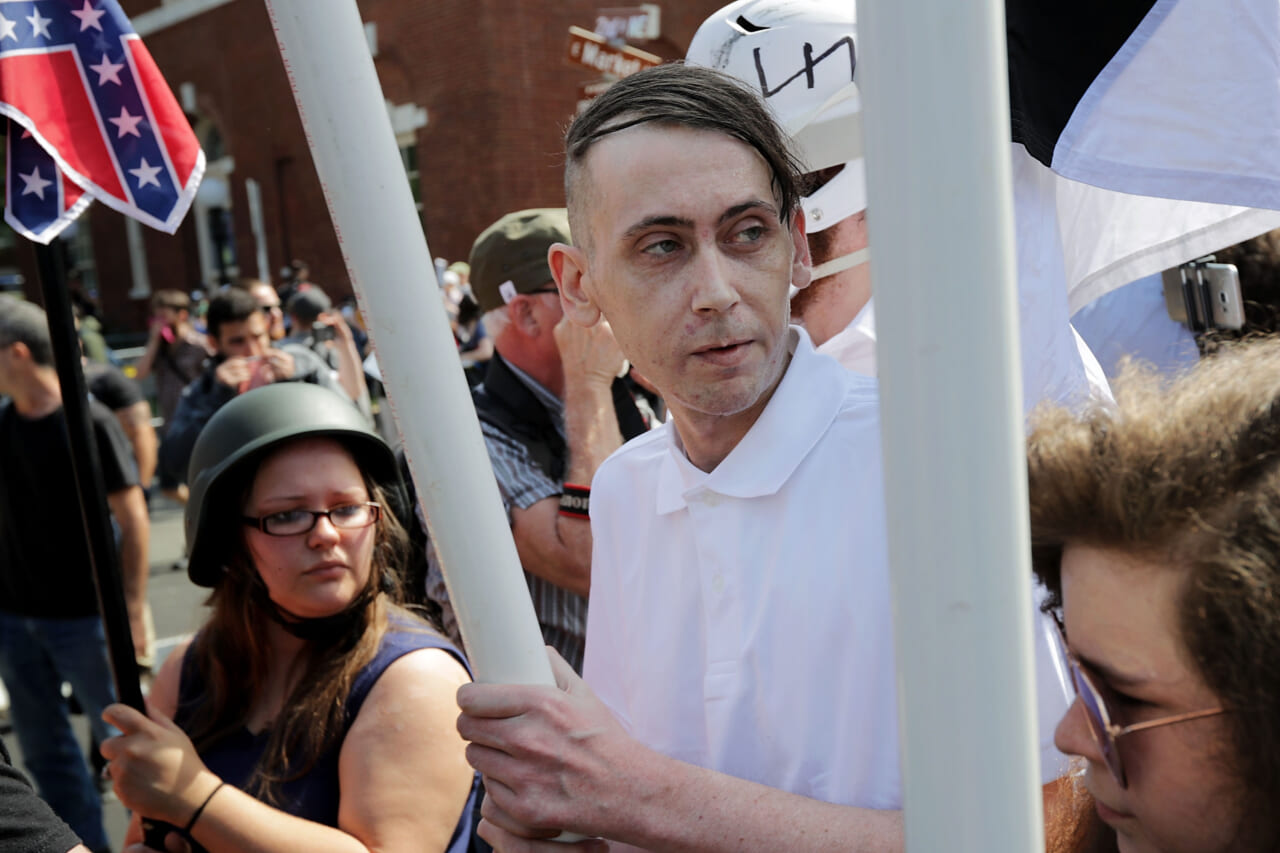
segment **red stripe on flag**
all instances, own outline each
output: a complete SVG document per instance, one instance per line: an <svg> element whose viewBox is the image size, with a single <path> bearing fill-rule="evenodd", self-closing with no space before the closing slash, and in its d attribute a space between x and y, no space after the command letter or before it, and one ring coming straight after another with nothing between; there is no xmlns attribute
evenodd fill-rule
<svg viewBox="0 0 1280 853"><path fill-rule="evenodd" d="M64 200L63 204L64 210L69 210L75 206L85 194L84 190L66 177L64 173L59 172L59 178L62 182Z"/></svg>

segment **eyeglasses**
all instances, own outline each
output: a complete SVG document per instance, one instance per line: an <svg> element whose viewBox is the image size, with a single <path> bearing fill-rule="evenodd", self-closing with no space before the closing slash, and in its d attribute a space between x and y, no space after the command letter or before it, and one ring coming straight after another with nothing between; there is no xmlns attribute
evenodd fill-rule
<svg viewBox="0 0 1280 853"><path fill-rule="evenodd" d="M1122 789L1127 788L1127 779L1117 744L1118 738L1136 732L1223 714L1227 710L1221 707L1159 718L1125 726L1121 726L1112 722L1113 716L1102 692L1089 676L1082 663L1067 647L1063 630L1059 623L1059 636L1072 678L1074 689L1083 706L1090 733L1098 746L1106 766Z"/></svg>
<svg viewBox="0 0 1280 853"><path fill-rule="evenodd" d="M278 312L282 312L282 307L278 303L273 305L260 305L258 309L260 311L264 314L271 316Z"/></svg>
<svg viewBox="0 0 1280 853"><path fill-rule="evenodd" d="M367 527L375 523L380 516L380 505L372 502L366 502L339 506L324 511L297 509L279 512L260 517L242 516L243 522L273 536L292 536L304 534L313 530L321 517L326 517L336 529L357 529Z"/></svg>

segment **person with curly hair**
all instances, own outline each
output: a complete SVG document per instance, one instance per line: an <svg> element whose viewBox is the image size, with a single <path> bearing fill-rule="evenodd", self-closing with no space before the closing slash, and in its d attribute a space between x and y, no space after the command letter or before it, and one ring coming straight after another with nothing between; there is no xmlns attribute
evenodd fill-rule
<svg viewBox="0 0 1280 853"><path fill-rule="evenodd" d="M1117 406L1075 413L1060 408L1039 413L1029 443L1029 478L1034 569L1053 595L1047 605L1061 617L1077 698L1056 729L1056 742L1061 750L1085 759L1081 781L1098 819L1110 828L1092 849L1106 849L1108 833L1121 851L1271 851L1280 846L1280 819L1272 806L1280 792L1280 406L1280 342L1272 340L1231 348L1173 382L1133 368L1116 385Z"/></svg>

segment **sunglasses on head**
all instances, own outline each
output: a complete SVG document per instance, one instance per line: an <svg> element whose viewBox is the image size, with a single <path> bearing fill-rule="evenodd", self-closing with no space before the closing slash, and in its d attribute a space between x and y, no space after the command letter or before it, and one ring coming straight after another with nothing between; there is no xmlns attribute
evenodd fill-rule
<svg viewBox="0 0 1280 853"><path fill-rule="evenodd" d="M1062 648L1072 679L1074 690L1082 705L1091 735L1098 746L1106 766L1122 789L1127 788L1127 779L1117 742L1120 737L1136 732L1223 714L1226 709L1220 707L1159 718L1125 726L1114 723L1114 718L1102 691L1094 682L1078 657L1068 649L1063 625L1058 620L1057 625Z"/></svg>

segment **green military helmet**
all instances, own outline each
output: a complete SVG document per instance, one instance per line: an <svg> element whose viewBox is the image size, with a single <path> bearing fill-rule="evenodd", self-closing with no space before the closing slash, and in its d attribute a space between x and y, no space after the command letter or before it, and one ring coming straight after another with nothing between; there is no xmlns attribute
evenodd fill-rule
<svg viewBox="0 0 1280 853"><path fill-rule="evenodd" d="M395 456L384 440L369 428L364 418L350 401L326 388L302 382L282 382L251 390L226 403L206 424L194 445L189 468L190 491L184 519L188 556L188 574L194 584L213 588L222 576L226 542L218 542L212 519L218 506L239 516L241 507L226 505L240 500L241 495L227 493L226 486L238 478L231 476L248 464L256 465L273 446L299 437L333 437L353 455L362 471L397 500L403 488Z"/></svg>

